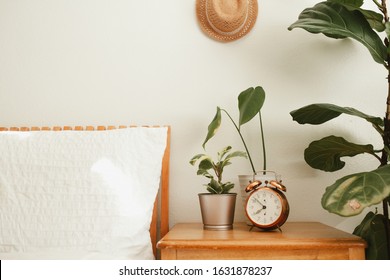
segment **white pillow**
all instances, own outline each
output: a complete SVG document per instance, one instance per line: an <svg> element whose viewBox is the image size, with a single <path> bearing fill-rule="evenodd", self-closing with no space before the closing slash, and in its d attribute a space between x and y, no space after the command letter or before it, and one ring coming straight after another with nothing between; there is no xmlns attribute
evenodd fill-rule
<svg viewBox="0 0 390 280"><path fill-rule="evenodd" d="M153 259L149 230L154 201L159 187L162 159L166 144L167 128L163 127L150 128L137 127L133 128L100 131L82 131L0 132L0 259Z"/></svg>

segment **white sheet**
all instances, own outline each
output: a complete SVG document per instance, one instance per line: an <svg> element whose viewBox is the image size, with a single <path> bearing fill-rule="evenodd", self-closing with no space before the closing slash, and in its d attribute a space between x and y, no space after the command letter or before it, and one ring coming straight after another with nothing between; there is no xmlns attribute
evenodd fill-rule
<svg viewBox="0 0 390 280"><path fill-rule="evenodd" d="M152 259L153 255L149 234L149 228L154 201L159 186L162 157L166 146L167 128L145 128L139 127L104 131L20 132L0 132L0 259Z"/></svg>

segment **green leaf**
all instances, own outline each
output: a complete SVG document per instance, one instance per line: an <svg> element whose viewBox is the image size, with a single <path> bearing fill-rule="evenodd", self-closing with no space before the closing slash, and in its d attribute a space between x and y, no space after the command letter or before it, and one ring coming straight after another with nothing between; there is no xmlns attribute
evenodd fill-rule
<svg viewBox="0 0 390 280"><path fill-rule="evenodd" d="M335 107L337 110L337 106L330 104L312 104L290 112L290 115L294 118L292 119L300 124L310 124L315 125L324 123L342 114L339 111L334 109Z"/></svg>
<svg viewBox="0 0 390 280"><path fill-rule="evenodd" d="M385 25L383 22L383 15L380 14L369 10L365 10L359 9L359 10L364 16L370 25L372 29L374 29L379 32L381 32L385 31Z"/></svg>
<svg viewBox="0 0 390 280"><path fill-rule="evenodd" d="M327 2L332 2L341 4L348 7L355 8L360 8L364 3L364 1L362 0L327 0Z"/></svg>
<svg viewBox="0 0 390 280"><path fill-rule="evenodd" d="M388 39L390 39L390 22L386 22L385 25L385 31ZM388 53L390 53L390 44L388 47Z"/></svg>
<svg viewBox="0 0 390 280"><path fill-rule="evenodd" d="M207 184L207 189L210 193L214 193L218 194L222 192L222 187L220 183L214 179L211 179L210 183Z"/></svg>
<svg viewBox="0 0 390 280"><path fill-rule="evenodd" d="M230 161L232 158L237 157L242 157L247 158L247 153L242 151L237 151L233 152L227 155L227 158L226 156L225 161L228 160Z"/></svg>
<svg viewBox="0 0 390 280"><path fill-rule="evenodd" d="M218 159L219 161L223 159L222 158L233 148L230 146L228 146L222 149L222 150L218 152Z"/></svg>
<svg viewBox="0 0 390 280"><path fill-rule="evenodd" d="M207 177L205 178L213 179L214 177L214 176L210 174L207 170L201 169L200 168L197 172L197 175L201 175Z"/></svg>
<svg viewBox="0 0 390 280"><path fill-rule="evenodd" d="M390 256L388 255L387 248L387 243L385 223L386 219L384 215L380 214L374 214L373 212L369 212L365 217L361 223L361 224L357 226L352 233L363 238L367 242L366 255L366 259L371 260L388 260Z"/></svg>
<svg viewBox="0 0 390 280"><path fill-rule="evenodd" d="M390 22L386 22L385 25L385 29L387 37L390 37Z"/></svg>
<svg viewBox="0 0 390 280"><path fill-rule="evenodd" d="M226 182L228 183L225 183L221 185L222 189L222 192L220 192L224 194L229 193L230 190L234 188L234 184L230 182Z"/></svg>
<svg viewBox="0 0 390 280"><path fill-rule="evenodd" d="M377 204L390 195L390 165L386 165L370 172L364 172L348 175L338 180L333 184L331 186L327 187L321 201L322 207L330 212L343 216L352 216L361 213L365 207Z"/></svg>
<svg viewBox="0 0 390 280"><path fill-rule="evenodd" d="M206 144L216 133L221 124L221 111L220 107L217 107L217 110L215 115L208 127L208 133L202 145L204 149Z"/></svg>
<svg viewBox="0 0 390 280"><path fill-rule="evenodd" d="M238 97L239 117L239 126L243 125L249 121L260 112L265 100L265 90L259 86L255 88L252 87L240 93Z"/></svg>
<svg viewBox="0 0 390 280"><path fill-rule="evenodd" d="M215 189L208 185L207 186L206 184L207 188L206 187L207 191L213 194L218 194L218 193Z"/></svg>
<svg viewBox="0 0 390 280"><path fill-rule="evenodd" d="M213 162L211 158L209 157L205 157L207 158L202 159L199 164L199 169L202 170L208 170L212 168L213 168Z"/></svg>
<svg viewBox="0 0 390 280"><path fill-rule="evenodd" d="M304 154L305 161L313 168L318 169L325 171L331 172L342 169L346 163L342 161L339 158L347 156L351 157L356 155L365 153L374 154L373 145L359 145L346 141L343 137L329 136L316 141L314 141L305 149Z"/></svg>
<svg viewBox="0 0 390 280"><path fill-rule="evenodd" d="M227 155L225 159L221 162L222 169L226 166L231 164L230 162L233 158L238 157L242 157L247 158L247 153L242 151L236 151Z"/></svg>
<svg viewBox="0 0 390 280"><path fill-rule="evenodd" d="M290 112L290 114L293 118L293 120L301 124L309 124L316 125L324 123L341 115L342 113L362 118L376 126L384 126L382 118L371 116L364 113L353 108L349 107L341 107L336 105L325 103L318 103L316 104L312 104Z"/></svg>
<svg viewBox="0 0 390 280"><path fill-rule="evenodd" d="M363 0L328 0L328 2L333 2L338 3L344 6L350 11L357 10L361 12L364 15L371 27L379 32L385 31L385 27L383 23L383 15L373 11L369 10L361 9L360 7L364 4Z"/></svg>
<svg viewBox="0 0 390 280"><path fill-rule="evenodd" d="M189 162L191 165L195 165L195 163L203 157L207 157L207 155L203 154L198 154L194 156L193 156Z"/></svg>
<svg viewBox="0 0 390 280"><path fill-rule="evenodd" d="M207 189L210 193L227 193L235 185L229 182L222 183L223 179L222 175L224 170L224 167L231 164L231 160L235 157L247 156L245 152L237 151L230 152L232 148L231 146L226 146L221 151L217 152L218 156L218 161L214 162L211 156L204 154L198 154L193 157L189 162L193 165L199 161L197 175L201 175L211 180L209 183L205 185ZM210 170L212 170L214 175L212 175Z"/></svg>
<svg viewBox="0 0 390 280"><path fill-rule="evenodd" d="M374 30L373 30L363 14L358 10L351 11L342 5L333 1L317 3L314 7L305 9L299 16L298 20L287 29L301 28L311 33L322 33L327 36L334 38L343 38L348 37L356 40L364 45L369 51L374 60L378 63L386 65L387 49L382 40Z"/></svg>

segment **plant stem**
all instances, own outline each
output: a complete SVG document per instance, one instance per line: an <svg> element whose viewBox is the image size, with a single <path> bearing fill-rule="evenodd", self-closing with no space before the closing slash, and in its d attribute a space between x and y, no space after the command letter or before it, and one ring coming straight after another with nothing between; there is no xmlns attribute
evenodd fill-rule
<svg viewBox="0 0 390 280"><path fill-rule="evenodd" d="M267 170L266 152L265 143L263 127L262 119L261 114L261 112L259 112L259 118L260 126L261 136L263 152L263 170Z"/></svg>
<svg viewBox="0 0 390 280"><path fill-rule="evenodd" d="M221 173L217 165L215 164L213 164L213 168L214 172L216 175L218 183L221 183L222 179L222 171Z"/></svg>
<svg viewBox="0 0 390 280"><path fill-rule="evenodd" d="M373 0L374 3L383 14L383 0L382 1L382 4L377 1L378 0ZM387 0L384 0L385 1Z"/></svg>
<svg viewBox="0 0 390 280"><path fill-rule="evenodd" d="M382 0L381 3L383 4L379 5L380 4L375 1L375 0L374 1L377 5L379 9L380 9L384 16L384 21L387 22L389 21L389 19L387 11L387 0Z"/></svg>
<svg viewBox="0 0 390 280"><path fill-rule="evenodd" d="M256 173L256 171L251 157L248 149L244 139L241 133L239 128L234 121L227 111L225 109L221 109L221 111L225 112L226 114L232 122L236 129L241 139L249 159L252 170L255 175Z"/></svg>
<svg viewBox="0 0 390 280"><path fill-rule="evenodd" d="M383 142L385 147L390 147L390 67L389 69L390 62L390 58L388 54L387 61L387 66L388 74L387 78L388 82L388 90L386 102L386 111L384 121L384 125ZM389 197L388 197L382 201L383 208L383 212L385 219L384 223L385 223L386 234L387 238L387 253L390 258L390 228L389 213L388 209L389 205ZM389 22L387 7L387 0L382 0L380 9L384 16L385 23ZM388 165L389 154L385 148L382 153L381 165ZM389 47L389 41L387 37L384 41L386 47Z"/></svg>
<svg viewBox="0 0 390 280"><path fill-rule="evenodd" d="M390 112L390 78L390 72L389 70L388 83L388 88L389 94L387 100L387 105L386 116L384 120L385 124L384 130L383 141L385 146L388 147L390 146L390 118L389 120ZM384 223L387 239L387 254L390 258L390 228L389 213L388 209L390 200L389 196L388 198L384 199L382 203L383 207ZM387 152L388 151L384 149L382 153L381 164L382 165L384 165L388 164L388 160L389 156Z"/></svg>

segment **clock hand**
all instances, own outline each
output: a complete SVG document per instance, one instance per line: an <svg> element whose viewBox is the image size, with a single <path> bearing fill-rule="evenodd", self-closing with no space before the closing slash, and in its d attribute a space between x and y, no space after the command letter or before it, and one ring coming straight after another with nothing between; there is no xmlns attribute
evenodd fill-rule
<svg viewBox="0 0 390 280"><path fill-rule="evenodd" d="M258 202L262 207L262 209L266 209L266 206L260 202L257 198L254 198L256 202Z"/></svg>

